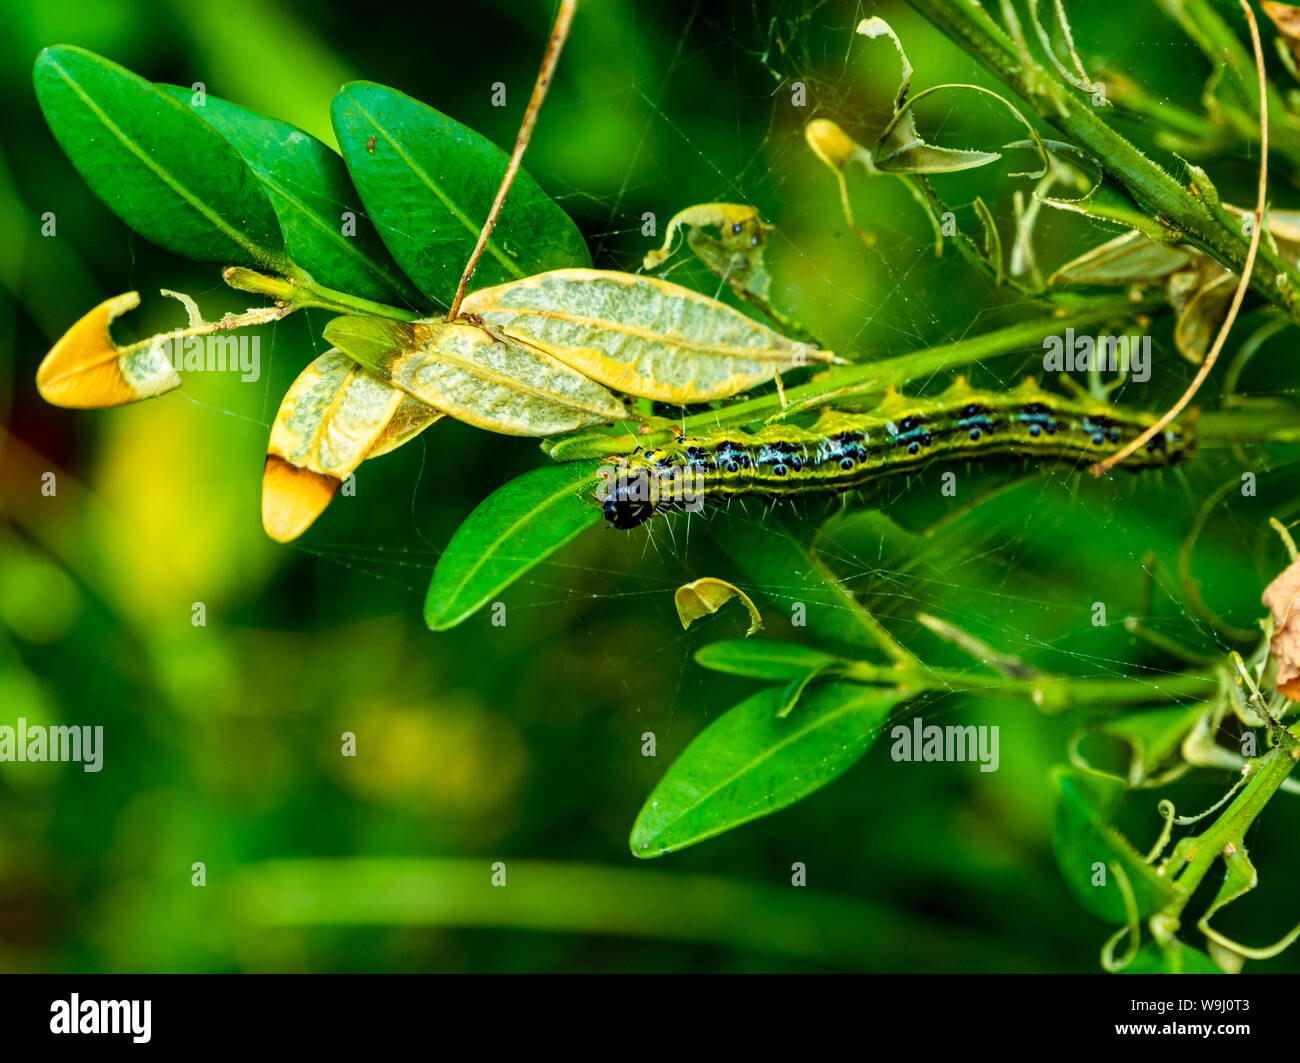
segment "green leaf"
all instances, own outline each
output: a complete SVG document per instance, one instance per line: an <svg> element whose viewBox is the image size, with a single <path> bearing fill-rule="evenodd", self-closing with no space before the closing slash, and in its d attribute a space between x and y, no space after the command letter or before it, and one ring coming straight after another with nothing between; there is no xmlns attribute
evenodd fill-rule
<svg viewBox="0 0 1300 1063"><path fill-rule="evenodd" d="M170 94L216 129L245 161L261 181L278 217L290 259L321 285L364 298L430 309L430 305L404 276L366 216L342 158L330 147L294 126L258 114L208 94L201 107L193 107L191 89L163 84L160 89ZM355 228L351 235L345 235L345 226Z"/></svg>
<svg viewBox="0 0 1300 1063"><path fill-rule="evenodd" d="M1057 209L1077 213L1106 224L1140 232L1157 243L1167 243L1179 240L1180 234L1167 225L1146 215L1126 193L1102 178L1094 186L1087 194L1078 198L1055 197L1041 196L1042 202Z"/></svg>
<svg viewBox="0 0 1300 1063"><path fill-rule="evenodd" d="M1124 974L1153 974L1157 973L1178 974L1225 974L1224 970L1202 951L1174 939L1167 953L1154 943L1143 945L1132 961L1120 971Z"/></svg>
<svg viewBox="0 0 1300 1063"><path fill-rule="evenodd" d="M591 463L573 463L536 469L508 482L480 504L457 530L437 564L427 595L424 610L426 624L433 630L447 630L460 624L505 588L601 518L602 511L589 497L601 480Z"/></svg>
<svg viewBox="0 0 1300 1063"><path fill-rule="evenodd" d="M196 260L283 270L287 265L280 228L270 200L254 173L219 133L175 98L124 68L82 48L60 45L44 50L35 61L34 78L36 94L47 121L66 154L95 194L132 229L167 250Z"/></svg>
<svg viewBox="0 0 1300 1063"><path fill-rule="evenodd" d="M684 848L785 807L826 785L863 756L879 733L893 708L907 697L902 692L837 682L816 688L801 703L798 713L783 719L776 715L786 693L780 686L764 690L731 709L702 732L671 766L643 806L631 833L630 846L635 857L650 858Z"/></svg>
<svg viewBox="0 0 1300 1063"><path fill-rule="evenodd" d="M1123 896L1109 865L1119 863L1127 875L1136 899L1139 917L1144 919L1174 898L1177 893L1168 881L1158 876L1137 851L1111 824L1111 815L1124 789L1120 781L1059 767L1053 773L1059 796L1054 846L1059 865L1070 889L1082 906L1095 916L1113 925L1123 925L1126 921ZM1099 863L1105 867L1104 885L1092 885L1100 880Z"/></svg>
<svg viewBox="0 0 1300 1063"><path fill-rule="evenodd" d="M1176 706L1168 708L1145 708L1139 711L1112 716L1104 721L1097 729L1099 733L1116 737L1128 743L1131 750L1131 758L1128 782L1130 786L1140 785L1156 774L1157 770L1178 752L1187 734L1196 723L1200 710L1198 706Z"/></svg>
<svg viewBox="0 0 1300 1063"><path fill-rule="evenodd" d="M820 651L797 644L774 639L735 639L717 641L704 646L695 655L696 662L705 668L734 675L777 681L798 681L810 671L834 663L836 659Z"/></svg>
<svg viewBox="0 0 1300 1063"><path fill-rule="evenodd" d="M475 131L394 89L366 82L345 85L331 107L334 126L349 171L372 220L398 264L426 296L442 305L449 305L509 162L507 154ZM553 269L591 264L588 249L574 222L545 194L533 178L521 168L473 279L478 288Z"/></svg>
<svg viewBox="0 0 1300 1063"><path fill-rule="evenodd" d="M783 718L789 715L800 702L808 688L815 682L825 677L833 667L833 663L828 663L811 669L802 676L791 681L783 690L777 710L777 717Z"/></svg>
<svg viewBox="0 0 1300 1063"><path fill-rule="evenodd" d="M792 602L805 605L805 620L810 632L831 645L877 649L886 637L879 623L855 596L855 589L869 589L860 578L852 585L836 576L816 550L801 542L799 533L781 522L729 522L725 526L725 548L746 576L753 595L766 594L772 603L772 610L788 617Z"/></svg>

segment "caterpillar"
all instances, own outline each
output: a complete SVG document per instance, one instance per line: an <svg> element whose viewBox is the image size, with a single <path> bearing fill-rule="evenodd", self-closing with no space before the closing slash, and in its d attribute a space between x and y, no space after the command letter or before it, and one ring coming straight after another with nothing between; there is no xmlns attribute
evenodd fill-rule
<svg viewBox="0 0 1300 1063"><path fill-rule="evenodd" d="M703 437L682 436L673 443L635 451L614 473L603 472L604 486L597 494L610 527L633 529L661 512L696 508L696 503L750 495L775 498L815 492L838 492L856 488L874 479L917 469L933 462L991 457L1071 459L1093 463L1115 453L1157 420L1150 414L1118 408L1096 399L1065 397L1046 392L1032 378L1006 392L976 390L960 377L945 391L932 399L913 398L890 389L879 406L867 413L826 412L808 428L774 424L752 433L731 429ZM1193 426L1170 425L1124 463L1133 469L1172 465L1189 457L1195 445Z"/></svg>

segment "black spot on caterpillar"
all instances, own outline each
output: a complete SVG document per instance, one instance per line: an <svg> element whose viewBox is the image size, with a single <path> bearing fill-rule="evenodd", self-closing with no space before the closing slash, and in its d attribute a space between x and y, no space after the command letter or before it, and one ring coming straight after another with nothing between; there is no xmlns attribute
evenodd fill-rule
<svg viewBox="0 0 1300 1063"><path fill-rule="evenodd" d="M891 391L874 411L862 414L828 411L807 429L778 424L750 433L732 429L637 451L606 478L600 497L608 524L619 529L635 528L660 512L696 507L696 503L751 495L775 498L813 492L837 492L855 488L877 478L915 470L934 462L997 457L1019 459L1054 458L1093 463L1115 453L1157 420L1153 415L1114 407L1099 400L1052 395L1030 380L1008 392L978 391L960 379L934 399L911 398ZM1189 456L1195 444L1191 426L1171 425L1123 463L1129 469L1173 465Z"/></svg>

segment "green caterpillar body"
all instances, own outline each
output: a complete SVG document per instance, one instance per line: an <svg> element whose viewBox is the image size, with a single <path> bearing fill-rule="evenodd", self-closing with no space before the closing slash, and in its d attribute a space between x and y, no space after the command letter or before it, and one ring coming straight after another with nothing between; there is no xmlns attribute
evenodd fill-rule
<svg viewBox="0 0 1300 1063"><path fill-rule="evenodd" d="M659 512L691 508L697 499L718 501L748 495L774 498L813 492L837 492L856 488L876 478L912 471L934 462L996 457L1096 462L1114 454L1154 423L1156 417L1087 398L1069 398L1044 391L1031 379L1007 393L976 390L960 379L934 399L911 398L891 391L876 409L859 415L829 410L808 428L773 424L753 433L730 429L705 437L689 437L632 454L602 497L607 522L620 530L636 527ZM1133 469L1172 465L1189 457L1195 442L1190 426L1169 425L1123 463Z"/></svg>

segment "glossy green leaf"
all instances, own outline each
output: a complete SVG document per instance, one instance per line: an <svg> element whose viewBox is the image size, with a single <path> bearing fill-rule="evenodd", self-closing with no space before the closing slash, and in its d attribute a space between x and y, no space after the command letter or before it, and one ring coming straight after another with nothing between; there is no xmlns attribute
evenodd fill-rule
<svg viewBox="0 0 1300 1063"><path fill-rule="evenodd" d="M835 662L835 658L820 651L794 643L773 639L735 639L717 641L704 646L695 655L696 662L705 668L734 675L777 681L796 681L811 671Z"/></svg>
<svg viewBox="0 0 1300 1063"><path fill-rule="evenodd" d="M657 278L606 270L564 269L475 292L465 300L463 310L508 333L530 338L576 369L617 391L660 401L689 404L727 397L772 379L777 371L800 365L834 361L834 355L788 339L722 302Z"/></svg>
<svg viewBox="0 0 1300 1063"><path fill-rule="evenodd" d="M811 669L802 676L792 680L783 690L776 714L780 719L790 715L803 698L810 687L827 676L833 669L833 662Z"/></svg>
<svg viewBox="0 0 1300 1063"><path fill-rule="evenodd" d="M424 610L425 622L432 630L447 630L463 622L497 594L586 529L602 520L602 512L591 497L601 480L594 466L588 463L572 463L533 470L508 482L483 501L456 531L437 564L426 598Z"/></svg>
<svg viewBox="0 0 1300 1063"><path fill-rule="evenodd" d="M287 265L280 228L272 204L256 175L217 131L172 96L122 67L79 47L59 45L41 51L34 68L35 91L48 124L79 173L100 199L129 226L163 248L196 260L282 270Z"/></svg>
<svg viewBox="0 0 1300 1063"><path fill-rule="evenodd" d="M1125 974L1225 974L1224 970L1204 952L1174 939L1167 953L1154 943L1145 944L1139 950L1133 960L1119 972Z"/></svg>
<svg viewBox="0 0 1300 1063"><path fill-rule="evenodd" d="M856 597L857 588L868 589L864 582L841 579L815 550L802 542L800 534L781 521L765 522L730 522L725 525L726 550L739 566L754 597L767 596L772 605L761 607L789 618L795 602L804 605L803 618L810 632L832 646L876 649L880 644L880 625Z"/></svg>
<svg viewBox="0 0 1300 1063"><path fill-rule="evenodd" d="M205 95L201 106L194 106L194 92L181 86L159 86L201 117L227 140L260 179L278 216L289 258L321 285L368 299L431 308L398 267L366 216L342 158L325 144L292 125L253 112L213 96Z"/></svg>
<svg viewBox="0 0 1300 1063"><path fill-rule="evenodd" d="M783 719L776 716L787 692L781 686L764 690L731 709L702 732L673 764L647 800L633 827L629 844L634 855L643 858L659 856L699 842L788 806L830 782L863 756L882 729L892 709L906 698L902 692L835 682L815 688L801 700L797 712Z"/></svg>
<svg viewBox="0 0 1300 1063"><path fill-rule="evenodd" d="M365 316L347 316L333 319L324 329L325 338L382 378L421 401L473 426L509 435L549 436L596 424L626 420L629 416L624 406L605 389L541 349L503 338L475 325L432 321L410 323Z"/></svg>
<svg viewBox="0 0 1300 1063"><path fill-rule="evenodd" d="M1059 796L1054 847L1059 865L1070 889L1082 906L1098 918L1118 927L1126 922L1123 896L1110 865L1117 862L1126 873L1137 903L1139 918L1146 918L1173 898L1176 892L1167 880L1159 877L1138 852L1111 824L1111 816L1124 788L1118 780L1058 767L1053 773ZM1092 885L1103 880L1097 864L1104 865L1104 884Z"/></svg>
<svg viewBox="0 0 1300 1063"><path fill-rule="evenodd" d="M1186 735L1195 724L1200 711L1199 707L1176 706L1168 708L1145 708L1137 712L1125 713L1108 718L1098 728L1099 733L1118 738L1130 744L1131 758L1128 781L1130 786L1139 785L1147 780L1180 749Z"/></svg>
<svg viewBox="0 0 1300 1063"><path fill-rule="evenodd" d="M398 264L425 295L441 305L449 305L509 162L507 154L481 135L432 108L393 89L364 81L345 85L331 107L334 126L349 171L371 219ZM473 279L473 287L483 287L557 268L589 265L591 256L577 227L526 171L520 170Z"/></svg>

